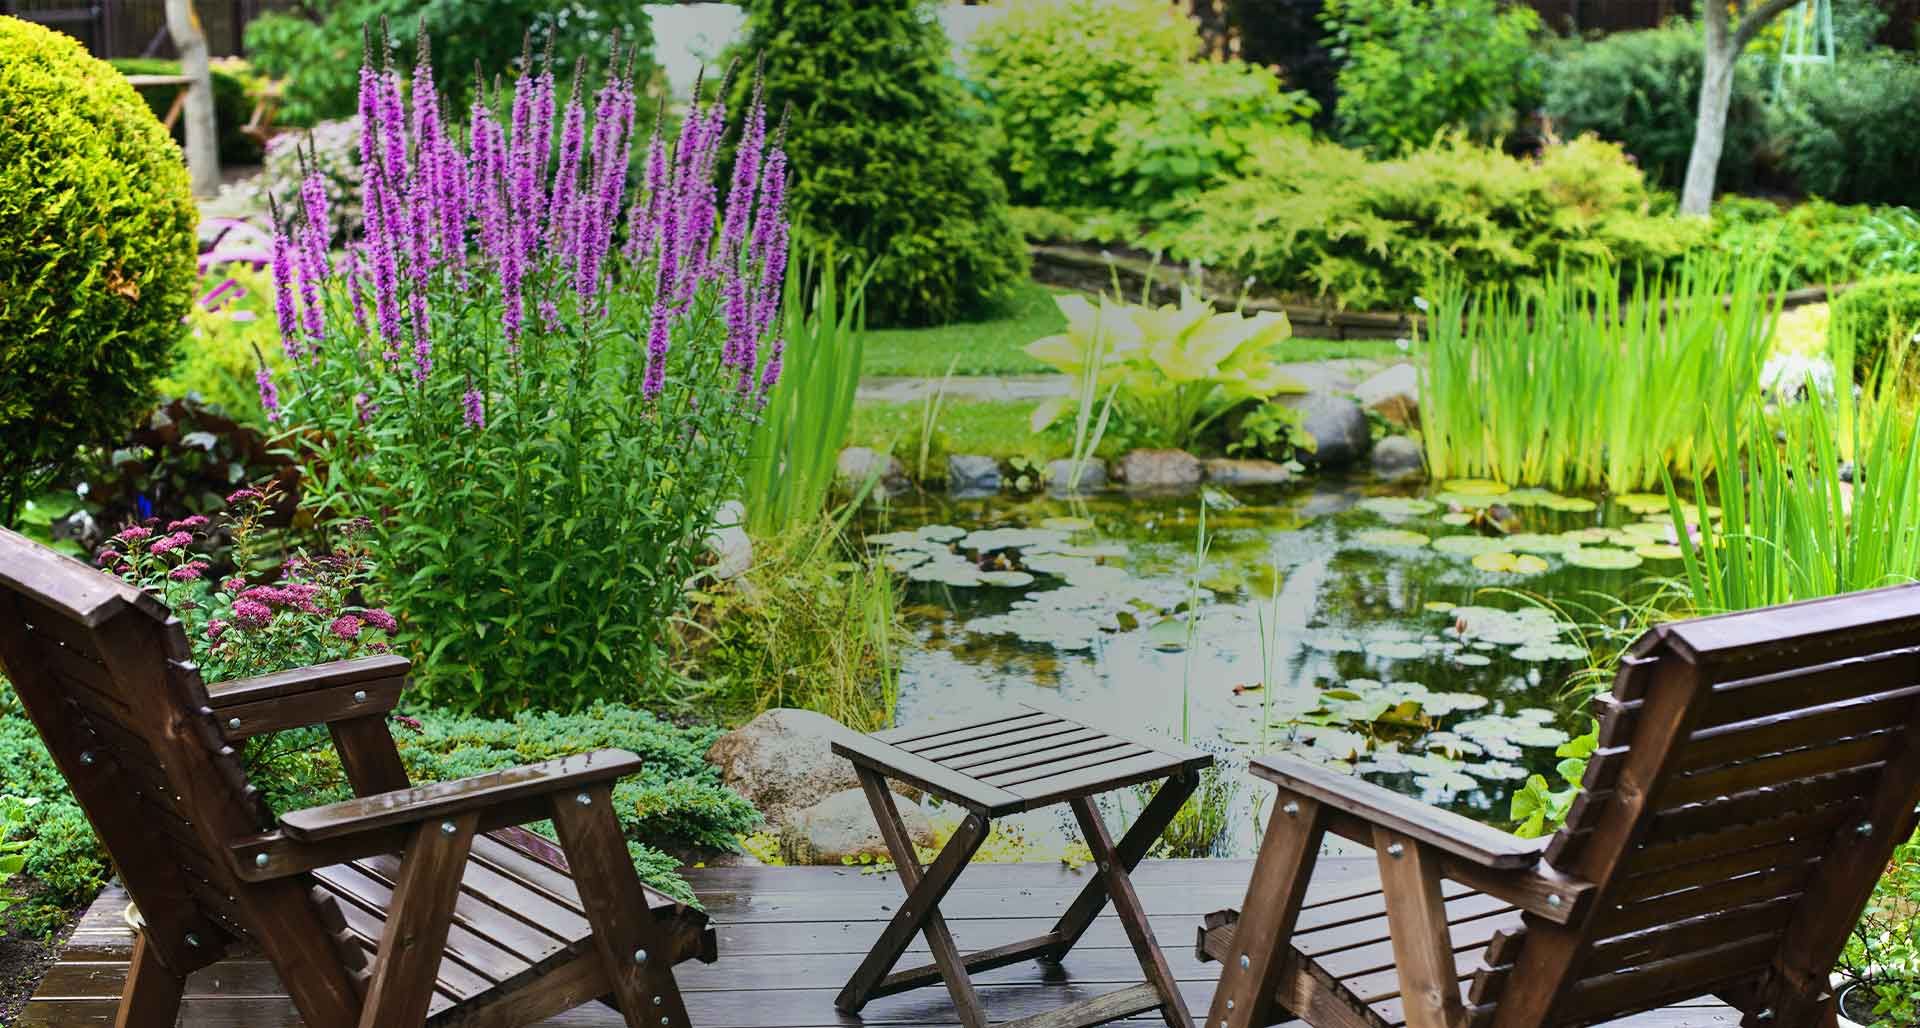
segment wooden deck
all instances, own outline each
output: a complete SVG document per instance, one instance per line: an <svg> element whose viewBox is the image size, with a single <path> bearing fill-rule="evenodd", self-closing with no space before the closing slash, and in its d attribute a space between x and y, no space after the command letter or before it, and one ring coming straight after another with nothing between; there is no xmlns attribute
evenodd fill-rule
<svg viewBox="0 0 1920 1028"><path fill-rule="evenodd" d="M697 1028L821 1028L846 1025L956 1026L945 990L937 986L874 1001L858 1019L838 1014L832 1001L903 895L894 877L835 868L694 869L688 875L719 927L720 963L683 965L678 974ZM979 865L970 868L941 906L962 947L973 950L1047 931L1086 879L1081 872L1049 864ZM94 905L17 1024L42 1028L112 1025L132 944L121 917L126 897L115 888ZM1195 960L1192 943L1201 914L1239 903L1252 866L1246 861L1158 861L1143 864L1133 878L1196 1018L1204 1015L1219 968ZM982 998L995 1021L1028 1015L1140 981L1141 975L1116 918L1109 911L1063 965L1049 970L1030 962L974 976ZM300 1023L270 966L258 959L234 959L198 974L189 982L181 1024L197 1028L292 1028ZM1700 1002L1618 1022L1643 1028L1737 1025L1738 1015L1724 1006ZM1372 859L1330 858L1321 860L1312 898L1339 895L1342 884L1373 877ZM591 1004L545 1023L554 1028L614 1028L624 1023L615 1011ZM1354 949L1356 957L1390 964L1383 944ZM906 961L925 961L925 945L917 941Z"/></svg>

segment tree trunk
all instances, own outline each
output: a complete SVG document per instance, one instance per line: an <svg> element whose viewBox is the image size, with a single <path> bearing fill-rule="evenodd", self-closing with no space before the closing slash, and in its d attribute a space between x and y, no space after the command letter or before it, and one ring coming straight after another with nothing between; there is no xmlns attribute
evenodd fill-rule
<svg viewBox="0 0 1920 1028"><path fill-rule="evenodd" d="M1708 217L1714 195L1718 168L1723 149L1737 61L1741 52L1763 26L1796 4L1800 0L1757 0L1744 6L1746 10L1736 26L1732 24L1728 6L1723 0L1713 0L1703 4L1705 27L1703 73L1695 136L1682 193L1681 212L1686 215Z"/></svg>
<svg viewBox="0 0 1920 1028"><path fill-rule="evenodd" d="M193 191L196 196L210 196L217 192L220 182L216 115L211 80L208 45L204 30L191 0L165 0L165 12L169 32L180 57L182 75L190 79L184 108L185 130L185 151Z"/></svg>

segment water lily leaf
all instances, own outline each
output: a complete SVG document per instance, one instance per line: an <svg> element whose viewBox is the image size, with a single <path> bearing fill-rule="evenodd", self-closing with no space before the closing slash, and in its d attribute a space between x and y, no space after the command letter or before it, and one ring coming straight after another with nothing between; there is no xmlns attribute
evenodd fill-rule
<svg viewBox="0 0 1920 1028"><path fill-rule="evenodd" d="M1469 693L1449 692L1429 694L1422 704L1429 715L1439 717L1458 712L1483 709L1491 702L1487 697Z"/></svg>
<svg viewBox="0 0 1920 1028"><path fill-rule="evenodd" d="M1661 494L1645 493L1628 493L1614 497L1614 503L1636 514L1647 514L1667 510L1669 506L1667 497Z"/></svg>
<svg viewBox="0 0 1920 1028"><path fill-rule="evenodd" d="M1378 529L1358 533L1352 538L1357 542L1368 545L1398 548L1416 548L1426 546L1430 540L1428 536L1418 532L1396 529Z"/></svg>
<svg viewBox="0 0 1920 1028"><path fill-rule="evenodd" d="M982 572L979 576L980 582L985 585L1002 587L1021 588L1031 585L1035 580L1033 575L1020 571L996 571L994 572Z"/></svg>
<svg viewBox="0 0 1920 1028"><path fill-rule="evenodd" d="M967 534L958 541L961 548L984 553L1004 549L1022 549L1044 544L1058 545L1066 543L1066 533L1040 529L1006 528L976 530Z"/></svg>
<svg viewBox="0 0 1920 1028"><path fill-rule="evenodd" d="M1314 632L1303 637L1302 644L1308 648L1325 653L1361 652L1366 646L1358 637L1350 634L1337 632Z"/></svg>
<svg viewBox="0 0 1920 1028"><path fill-rule="evenodd" d="M952 525L936 524L921 526L914 534L925 539L940 542L951 542L962 538L968 534L967 530Z"/></svg>
<svg viewBox="0 0 1920 1028"><path fill-rule="evenodd" d="M1510 487L1503 483L1487 479L1454 479L1444 482L1443 487L1446 491L1464 495L1495 496L1510 492Z"/></svg>
<svg viewBox="0 0 1920 1028"><path fill-rule="evenodd" d="M913 546L927 540L914 531L895 531L891 532L868 535L865 541L870 545L883 547Z"/></svg>
<svg viewBox="0 0 1920 1028"><path fill-rule="evenodd" d="M979 568L963 560L943 560L935 559L907 570L907 576L911 581L942 584L955 587L970 587L982 584L983 574Z"/></svg>
<svg viewBox="0 0 1920 1028"><path fill-rule="evenodd" d="M1527 769L1519 765L1503 761L1490 761L1484 763L1467 765L1466 771L1477 777L1495 781L1510 780L1524 780L1529 774Z"/></svg>
<svg viewBox="0 0 1920 1028"><path fill-rule="evenodd" d="M890 570L897 572L903 572L924 563L930 559L930 555L922 551L903 549L892 551L886 554L882 560L883 564Z"/></svg>
<svg viewBox="0 0 1920 1028"><path fill-rule="evenodd" d="M1092 529L1096 526L1090 519L1079 517L1057 516L1043 519L1040 523L1041 528L1054 531L1069 532L1078 532Z"/></svg>
<svg viewBox="0 0 1920 1028"><path fill-rule="evenodd" d="M1590 499L1579 497L1557 496L1543 501L1542 505L1551 511L1570 513L1585 513L1594 511L1598 509L1598 504Z"/></svg>
<svg viewBox="0 0 1920 1028"><path fill-rule="evenodd" d="M1359 509L1366 510L1385 517L1397 518L1423 516L1434 512L1440 508L1437 503L1428 499L1412 497L1371 497L1360 500L1356 505Z"/></svg>
<svg viewBox="0 0 1920 1028"><path fill-rule="evenodd" d="M1415 642L1377 641L1366 646L1365 651L1369 656L1386 660L1410 660L1422 658L1426 655L1426 646Z"/></svg>
<svg viewBox="0 0 1920 1028"><path fill-rule="evenodd" d="M1519 533L1507 536L1505 541L1507 549L1517 553L1555 554L1563 552L1577 544L1563 536L1534 533Z"/></svg>
<svg viewBox="0 0 1920 1028"><path fill-rule="evenodd" d="M1450 512L1441 516L1440 521L1444 524L1456 527L1463 527L1473 523L1474 518L1472 514L1464 512Z"/></svg>
<svg viewBox="0 0 1920 1028"><path fill-rule="evenodd" d="M1468 774L1457 771L1449 771L1436 774L1416 775L1414 783L1424 790L1439 792L1464 792L1479 788L1479 782Z"/></svg>
<svg viewBox="0 0 1920 1028"><path fill-rule="evenodd" d="M1561 538L1574 546L1596 545L1611 541L1613 535L1609 530L1601 528L1581 528L1562 533Z"/></svg>
<svg viewBox="0 0 1920 1028"><path fill-rule="evenodd" d="M1567 552L1564 559L1570 564L1582 568L1609 570L1625 570L1637 567L1643 562L1643 557L1629 550L1604 547L1580 547Z"/></svg>
<svg viewBox="0 0 1920 1028"><path fill-rule="evenodd" d="M1634 548L1634 552L1644 558L1656 560L1676 560L1683 558L1683 548L1676 544L1666 543L1651 543Z"/></svg>
<svg viewBox="0 0 1920 1028"><path fill-rule="evenodd" d="M1455 610L1458 605L1448 601L1429 601L1422 605L1424 610L1442 613Z"/></svg>
<svg viewBox="0 0 1920 1028"><path fill-rule="evenodd" d="M1454 663L1466 667L1488 667L1492 662L1491 658L1477 653L1460 653L1453 657Z"/></svg>
<svg viewBox="0 0 1920 1028"><path fill-rule="evenodd" d="M1146 631L1146 639L1153 648L1162 652L1180 652L1187 648L1189 629L1188 623L1184 619L1168 618L1155 623Z"/></svg>
<svg viewBox="0 0 1920 1028"><path fill-rule="evenodd" d="M1474 557L1482 554L1504 552L1505 546L1501 540L1475 535L1451 535L1437 538L1432 541L1432 548L1441 552L1464 557Z"/></svg>
<svg viewBox="0 0 1920 1028"><path fill-rule="evenodd" d="M1642 521L1628 523L1621 525L1619 531L1625 534L1645 541L1670 542L1675 538L1674 528L1671 522L1663 522L1657 523Z"/></svg>
<svg viewBox="0 0 1920 1028"><path fill-rule="evenodd" d="M1549 566L1545 560L1537 556L1529 555L1518 555L1503 551L1478 554L1473 558L1472 563L1477 569L1495 573L1536 574L1546 571Z"/></svg>
<svg viewBox="0 0 1920 1028"><path fill-rule="evenodd" d="M1446 490L1433 495L1434 501L1449 507L1468 511L1485 509L1502 502L1502 498L1499 494L1468 493Z"/></svg>

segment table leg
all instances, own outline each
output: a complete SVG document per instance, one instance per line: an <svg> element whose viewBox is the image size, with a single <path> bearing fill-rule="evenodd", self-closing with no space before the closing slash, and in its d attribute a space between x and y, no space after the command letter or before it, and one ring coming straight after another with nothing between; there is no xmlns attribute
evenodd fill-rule
<svg viewBox="0 0 1920 1028"><path fill-rule="evenodd" d="M1079 796L1069 802L1099 869L1099 879L1112 902L1151 986L1160 996L1162 1016L1170 1028L1193 1028L1193 1022L1172 972L1154 936L1143 907L1131 882L1129 872L1091 799Z"/></svg>
<svg viewBox="0 0 1920 1028"><path fill-rule="evenodd" d="M1198 772L1170 778L1163 782L1154 797L1119 842L1115 850L1115 862L1129 873L1134 870L1199 785ZM1056 963L1063 960L1106 906L1109 892L1101 876L1095 875L1085 886L1051 931L1059 941L1041 958Z"/></svg>
<svg viewBox="0 0 1920 1028"><path fill-rule="evenodd" d="M989 833L988 820L974 813L965 820L929 868L922 872L915 848L884 779L877 773L860 767L859 776L908 897L835 1001L838 1010L856 1014L900 958L915 932L923 933L965 1028L986 1028L987 1019L957 946L937 906Z"/></svg>

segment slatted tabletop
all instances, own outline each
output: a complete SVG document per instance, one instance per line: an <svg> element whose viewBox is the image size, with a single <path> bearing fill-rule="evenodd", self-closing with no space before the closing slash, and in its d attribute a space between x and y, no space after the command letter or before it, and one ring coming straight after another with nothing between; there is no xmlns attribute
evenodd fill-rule
<svg viewBox="0 0 1920 1028"><path fill-rule="evenodd" d="M1084 721L1038 705L1022 704L999 711L946 721L925 723L868 736L847 733L834 742L833 752L887 777L902 780L990 818L1051 805L1066 799L1196 771L1212 762L1210 754L1166 737L1142 735Z"/></svg>
<svg viewBox="0 0 1920 1028"><path fill-rule="evenodd" d="M836 868L693 869L688 875L719 927L721 960L712 966L685 964L678 971L693 1023L700 1028L821 1028L870 1025L892 1028L949 1028L959 1024L947 995L937 987L874 1000L859 1018L840 1015L832 1004L837 990L879 934L902 894L893 876ZM1203 914L1239 903L1252 867L1248 861L1148 861L1132 875L1195 1017L1204 1016L1219 969L1194 958L1190 941ZM941 904L962 944L979 945L1043 932L1059 917L1087 881L1084 871L1053 864L976 864ZM131 943L120 917L125 895L110 889L87 915L65 953L17 1024L22 1028L70 1028L111 1025ZM1116 916L1102 916L1064 964L1047 970L1032 961L976 975L981 998L997 1020L1049 1010L1138 981L1140 969ZM294 1028L300 1024L269 965L257 959L234 959L191 978L182 1023L196 1028ZM1369 905L1373 859L1323 858L1309 901L1323 903L1316 951L1346 948L1342 959L1390 965L1383 946L1341 922ZM1733 1010L1708 1002L1698 1002L1618 1022L1636 1028L1731 1028L1739 1022ZM624 1023L612 1010L590 1004L546 1023L544 1028L616 1028ZM1499 918L1478 907L1463 907L1454 932L1468 946ZM1159 1023L1151 1014L1130 1024Z"/></svg>

